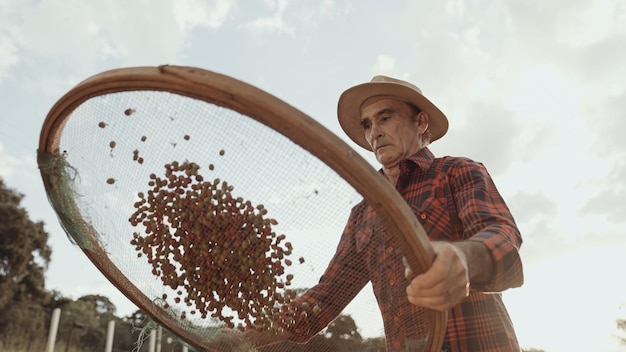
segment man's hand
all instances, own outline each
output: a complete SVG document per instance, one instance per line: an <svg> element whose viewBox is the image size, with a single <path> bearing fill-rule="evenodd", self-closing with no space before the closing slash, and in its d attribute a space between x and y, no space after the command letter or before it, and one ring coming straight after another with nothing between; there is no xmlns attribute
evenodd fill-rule
<svg viewBox="0 0 626 352"><path fill-rule="evenodd" d="M470 276L468 259L462 247L450 242L432 242L433 249L435 253L435 259L430 269L424 273L414 277L405 260L406 276L411 280L406 290L408 299L412 304L431 309L441 311L447 310L454 306L469 295Z"/></svg>

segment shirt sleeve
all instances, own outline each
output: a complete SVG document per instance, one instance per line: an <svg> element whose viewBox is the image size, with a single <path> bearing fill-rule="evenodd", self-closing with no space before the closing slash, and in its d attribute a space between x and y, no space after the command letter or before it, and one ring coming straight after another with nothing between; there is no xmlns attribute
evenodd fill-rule
<svg viewBox="0 0 626 352"><path fill-rule="evenodd" d="M488 249L491 255L494 267L491 280L482 287L472 287L483 292L501 292L507 289L521 286L524 280L522 264L519 252L522 241L521 235L510 211L497 189L491 177L483 164L463 158L450 169L451 182L456 206L463 228L462 238L483 243Z"/></svg>
<svg viewBox="0 0 626 352"><path fill-rule="evenodd" d="M358 206L353 210L339 243L336 252L318 283L295 301L294 305L297 312L295 324L288 329L292 334L290 340L294 342L303 343L307 341L333 321L361 290L369 280L362 253L357 252L354 233L357 220Z"/></svg>

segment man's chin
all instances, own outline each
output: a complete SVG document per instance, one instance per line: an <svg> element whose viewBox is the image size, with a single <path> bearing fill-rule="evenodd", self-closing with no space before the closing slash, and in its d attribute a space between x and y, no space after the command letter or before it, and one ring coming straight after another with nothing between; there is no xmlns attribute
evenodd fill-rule
<svg viewBox="0 0 626 352"><path fill-rule="evenodd" d="M390 159L394 159L387 153L383 153L385 152L380 153L378 151L375 155L376 159L381 165L385 165Z"/></svg>

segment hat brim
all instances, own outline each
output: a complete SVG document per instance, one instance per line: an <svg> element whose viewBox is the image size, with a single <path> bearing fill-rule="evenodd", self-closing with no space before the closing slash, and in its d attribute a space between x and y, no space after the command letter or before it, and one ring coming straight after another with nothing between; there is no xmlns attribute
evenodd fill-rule
<svg viewBox="0 0 626 352"><path fill-rule="evenodd" d="M429 100L416 90L400 84L391 82L370 82L361 84L348 89L340 96L338 104L338 119L341 126L344 131L355 143L364 148L371 151L371 147L367 142L362 128L360 123L361 119L360 112L363 102L371 97L384 95L398 98L398 99L412 104L422 111L426 112L429 117L429 123L430 141L432 142L442 137L448 131L448 120L444 114Z"/></svg>

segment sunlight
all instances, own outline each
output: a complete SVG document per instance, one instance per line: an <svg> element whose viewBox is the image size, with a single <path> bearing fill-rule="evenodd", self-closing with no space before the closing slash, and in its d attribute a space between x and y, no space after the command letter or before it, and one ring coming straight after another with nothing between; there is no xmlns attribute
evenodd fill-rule
<svg viewBox="0 0 626 352"><path fill-rule="evenodd" d="M557 67L549 65L536 66L526 67L520 72L516 90L510 95L509 106L513 111L515 111L527 121L540 122L549 122L569 120L578 115L579 105L582 100L583 92L570 82Z"/></svg>
<svg viewBox="0 0 626 352"><path fill-rule="evenodd" d="M615 280L615 268L623 268L626 261L622 256L626 248L626 244L580 248L559 256L537 262L527 263L525 270L526 282L522 288L514 290L505 294L505 299L517 331L522 347L542 349L547 352L606 351L615 351L619 345L616 338L620 333L616 326L616 320L625 318L620 316L620 307L626 294L626 283L621 280Z"/></svg>

